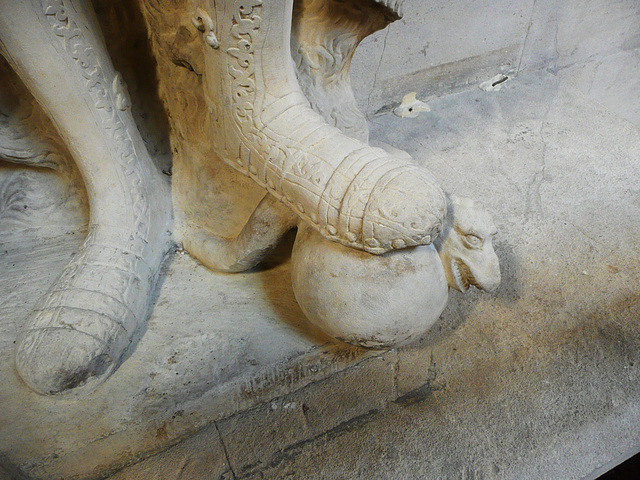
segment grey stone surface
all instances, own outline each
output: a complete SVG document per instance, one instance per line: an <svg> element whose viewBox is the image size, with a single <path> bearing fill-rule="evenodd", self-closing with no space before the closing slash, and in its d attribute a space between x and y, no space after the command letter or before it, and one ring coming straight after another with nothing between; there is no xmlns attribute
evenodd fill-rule
<svg viewBox="0 0 640 480"><path fill-rule="evenodd" d="M640 303L635 288L639 274L635 238L638 234L638 130L578 94L555 88L556 79L552 75L541 80L523 80L507 84L500 93L472 91L432 103L432 114L408 122L385 116L373 130L378 139L400 145L429 163L449 189L474 197L485 193L487 207L497 214L500 244L496 247L503 266L503 285L497 296L453 297L439 325L416 347L399 351L397 383L399 399L390 408L357 428L310 442L291 452L288 460L264 472L264 478L439 478L570 479L586 477L600 466L640 446L640 399L637 394Z"/></svg>
<svg viewBox="0 0 640 480"><path fill-rule="evenodd" d="M611 55L633 50L640 46L640 5L634 0L535 0L486 0L470 2L436 0L425 5L422 0L405 0L403 8L404 17L386 29L371 36L362 43L355 55L352 70L353 85L360 108L370 117L380 111L388 111L390 103L397 106L405 94L415 90L423 98L438 96L479 84L499 73L516 74L520 72L548 68L555 70L600 60ZM620 70L628 71L622 63L611 72L604 66L600 74L623 74ZM635 78L630 76L631 85Z"/></svg>
<svg viewBox="0 0 640 480"><path fill-rule="evenodd" d="M162 284L144 336L128 354L128 359L106 384L81 399L71 395L47 398L33 393L21 382L14 369L13 360L15 335L25 315L78 248L82 238L80 232L46 240L30 239L23 231L17 241L9 235L2 236L0 262L0 287L5 294L0 300L0 377L3 387L0 391L0 463L21 469L25 475L34 478L68 478L97 476L165 448L217 419L225 417L324 378L374 353L350 347L319 347L329 341L306 321L296 305L291 288L286 250L259 271L236 275L214 274L182 253L175 254L165 265Z"/></svg>
<svg viewBox="0 0 640 480"><path fill-rule="evenodd" d="M638 392L640 349L640 303L636 289L640 275L637 240L640 229L639 175L640 129L576 91L566 90L556 76L542 74L508 81L498 93L474 89L431 102L432 112L414 119L400 119L392 115L376 118L373 130L374 138L403 147L430 167L449 190L476 198L483 196L487 208L495 213L499 231L495 246L503 267L503 284L495 295L476 293L463 296L455 292L440 321L418 344L365 361L334 376L217 423L235 478L294 479L425 479L571 479L594 478L598 472L640 449L640 399Z"/></svg>
<svg viewBox="0 0 640 480"><path fill-rule="evenodd" d="M640 88L640 49L618 52L584 63L571 66L558 72L558 76L566 85L579 90L621 117L635 124L640 126L640 97L637 93Z"/></svg>
<svg viewBox="0 0 640 480"><path fill-rule="evenodd" d="M384 409L396 396L394 383L395 355L392 351L385 356L368 359L321 382L315 383L292 395L272 401L248 412L242 413L219 422L219 430L226 447L230 463L235 474L240 477L249 476L267 467L276 465L285 459L292 446L306 442L359 416Z"/></svg>
<svg viewBox="0 0 640 480"><path fill-rule="evenodd" d="M111 477L112 480L166 480L173 479L206 480L219 479L228 480L232 478L232 473L228 463L224 448L215 425L205 428L201 431L158 455L153 456L119 472Z"/></svg>
<svg viewBox="0 0 640 480"><path fill-rule="evenodd" d="M405 94L414 91L424 96L438 95L450 92L452 88L463 88L471 84L478 84L500 73L515 69L518 65L532 10L533 0L511 0L468 2L463 0L426 2L422 0L404 0L402 10L403 18L384 30L366 38L355 53L352 70L352 78L355 94L361 109L368 115L372 115L391 101L400 102Z"/></svg>

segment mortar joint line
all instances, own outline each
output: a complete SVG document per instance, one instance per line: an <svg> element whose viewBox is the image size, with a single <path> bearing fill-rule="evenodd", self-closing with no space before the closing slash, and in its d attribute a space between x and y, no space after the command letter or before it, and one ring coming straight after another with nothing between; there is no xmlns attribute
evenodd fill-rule
<svg viewBox="0 0 640 480"><path fill-rule="evenodd" d="M216 422L214 419L213 424L218 434L220 441L229 469L231 472L234 479L238 478L238 477L235 472L228 453L227 447L224 440L220 430L217 424L217 420Z"/></svg>

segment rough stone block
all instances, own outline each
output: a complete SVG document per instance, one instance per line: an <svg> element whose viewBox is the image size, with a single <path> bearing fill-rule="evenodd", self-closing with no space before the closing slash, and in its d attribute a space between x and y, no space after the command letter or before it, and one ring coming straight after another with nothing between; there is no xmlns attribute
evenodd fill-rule
<svg viewBox="0 0 640 480"><path fill-rule="evenodd" d="M198 480L226 480L231 478L231 473L221 441L215 425L210 425L196 434L157 455L146 459L130 467L124 468L108 479L113 480L177 480L181 479Z"/></svg>
<svg viewBox="0 0 640 480"><path fill-rule="evenodd" d="M307 427L311 436L315 436L339 427L357 417L373 411L384 409L390 401L394 401L396 393L394 382L396 359L396 351L390 351L378 357L368 359L324 381L316 383L292 395L297 402L301 402Z"/></svg>
<svg viewBox="0 0 640 480"><path fill-rule="evenodd" d="M303 440L309 436L305 422L302 405L285 397L260 406L251 410L220 421L218 425L224 443L228 453L230 463L236 475L243 476L258 468L262 468L266 465L273 454Z"/></svg>
<svg viewBox="0 0 640 480"><path fill-rule="evenodd" d="M394 380L395 364L395 351L380 356L367 359L323 381L312 384L301 390L251 410L220 421L218 426L234 472L239 476L247 475L254 471L275 466L288 456L288 451L326 432L342 428L355 418L383 409L395 396Z"/></svg>

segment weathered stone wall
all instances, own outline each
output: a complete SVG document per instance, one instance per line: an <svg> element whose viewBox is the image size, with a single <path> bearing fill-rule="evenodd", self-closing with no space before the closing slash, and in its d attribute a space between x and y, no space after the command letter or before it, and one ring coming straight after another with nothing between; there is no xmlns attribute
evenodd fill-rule
<svg viewBox="0 0 640 480"><path fill-rule="evenodd" d="M444 1L405 0L402 19L365 40L356 53L353 64L352 79L358 103L369 117L391 104L399 102L405 93L415 91L424 97L444 94L487 80L499 73L510 75L523 71L543 68L560 69L606 57L613 52L628 51L640 46L640 4L633 0L608 1L604 0L478 0L474 1L458 0Z"/></svg>

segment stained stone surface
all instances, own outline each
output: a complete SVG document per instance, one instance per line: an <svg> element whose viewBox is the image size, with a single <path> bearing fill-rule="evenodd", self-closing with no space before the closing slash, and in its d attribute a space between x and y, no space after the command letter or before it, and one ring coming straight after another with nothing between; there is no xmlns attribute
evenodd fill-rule
<svg viewBox="0 0 640 480"><path fill-rule="evenodd" d="M625 97L632 101L637 97L633 88L639 76L634 75L636 59L625 54L640 47L640 4L634 0L553 0L433 1L425 5L424 0L403 0L404 17L387 28L368 37L356 51L352 72L354 90L361 109L368 115L387 110L391 99L398 105L405 94L415 90L421 98L431 98L476 85L501 73L513 76L523 72L547 68L555 71L588 65L595 66L603 59L608 58L600 67L596 84L611 85L619 77L628 76L627 82L617 85L630 93ZM607 100L625 98L620 92L610 91Z"/></svg>
<svg viewBox="0 0 640 480"><path fill-rule="evenodd" d="M594 478L591 473L640 449L639 328L640 299L638 295L640 212L638 128L601 107L582 94L558 88L558 78L548 75L508 81L500 92L470 91L431 102L432 114L407 122L388 115L374 120L373 138L404 146L414 157L426 160L446 189L482 199L496 216L499 233L496 250L503 266L503 284L496 296L479 295L463 298L454 294L440 324L418 347L399 351L397 385L399 398L390 408L349 431L300 445L283 464L263 470L264 478L380 478L438 478L565 479Z"/></svg>
<svg viewBox="0 0 640 480"><path fill-rule="evenodd" d="M43 239L23 232L17 239L5 234L1 242L0 287L5 294L1 299L0 394L0 460L34 478L70 478L101 473L136 458L143 453L163 448L212 421L324 377L371 353L347 347L339 349L321 348L328 340L306 322L293 297L289 277L288 258L284 256L262 270L243 274L216 274L199 265L186 254L176 253L166 263L161 287L146 331L128 359L105 385L82 399L74 396L44 397L31 392L18 378L13 366L14 340L20 324L29 310L80 245L82 233Z"/></svg>
<svg viewBox="0 0 640 480"><path fill-rule="evenodd" d="M18 236L3 228L0 262L0 333L0 465L15 478L99 478L129 463L113 479L234 478L413 478L578 479L640 448L640 335L639 318L640 239L640 130L579 91L565 88L557 76L538 74L508 80L500 91L486 92L475 88L430 102L432 112L410 119L386 115L373 118L373 138L407 150L433 172L448 191L478 199L494 214L499 232L494 244L502 266L503 284L494 295L453 293L443 316L417 345L396 351L376 352L333 346L305 320L292 295L286 245L264 268L243 274L213 274L179 251L168 260L147 330L120 369L105 384L85 398L39 396L28 390L15 374L12 358L14 336L25 314L78 247L83 234L70 226L68 234L42 238L30 229Z"/></svg>

